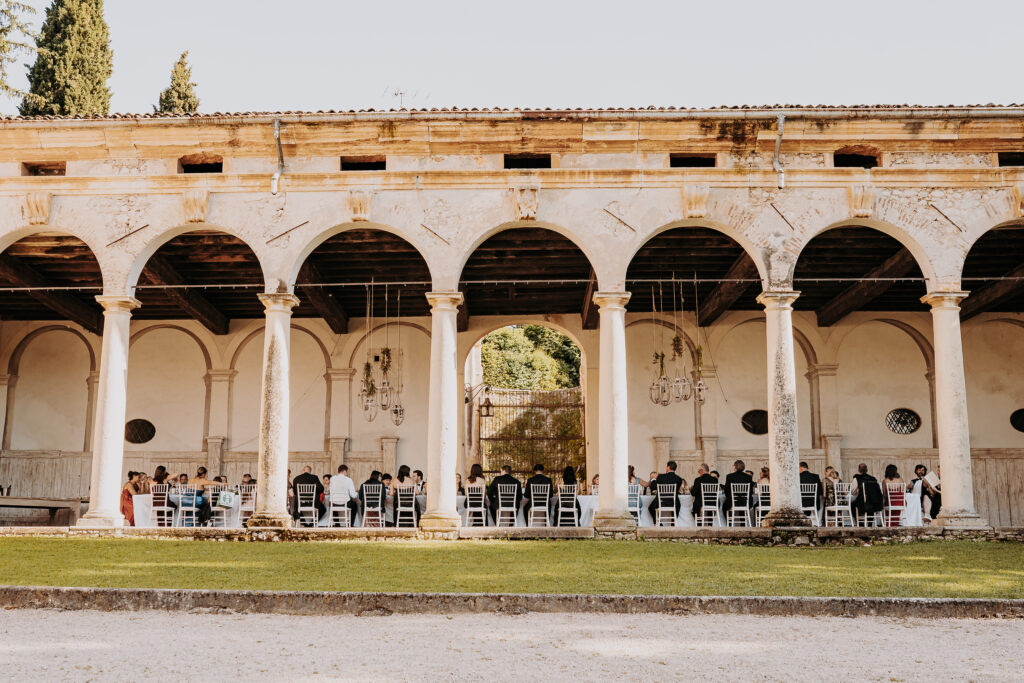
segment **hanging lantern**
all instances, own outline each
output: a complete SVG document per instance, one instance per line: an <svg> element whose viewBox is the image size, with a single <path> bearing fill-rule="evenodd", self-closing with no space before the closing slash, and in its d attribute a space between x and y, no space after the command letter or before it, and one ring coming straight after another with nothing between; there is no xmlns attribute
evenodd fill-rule
<svg viewBox="0 0 1024 683"><path fill-rule="evenodd" d="M378 399L381 409L386 411L389 410L392 404L393 392L391 385L385 374L380 383L378 390Z"/></svg>
<svg viewBox="0 0 1024 683"><path fill-rule="evenodd" d="M692 384L689 379L677 376L672 380L672 395L676 403L689 400L692 394Z"/></svg>
<svg viewBox="0 0 1024 683"><path fill-rule="evenodd" d="M698 405L702 405L706 402L708 388L702 377L699 376L694 389L695 399Z"/></svg>
<svg viewBox="0 0 1024 683"><path fill-rule="evenodd" d="M404 420L405 414L405 408L397 401L391 406L390 412L391 420L395 426L401 425Z"/></svg>
<svg viewBox="0 0 1024 683"><path fill-rule="evenodd" d="M485 396L479 407L479 414L481 418L488 418L493 416L493 405L489 397L490 396Z"/></svg>

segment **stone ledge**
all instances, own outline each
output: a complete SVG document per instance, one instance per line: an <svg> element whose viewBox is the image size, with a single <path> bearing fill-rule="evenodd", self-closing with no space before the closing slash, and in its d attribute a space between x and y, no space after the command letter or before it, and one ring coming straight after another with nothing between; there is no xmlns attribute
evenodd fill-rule
<svg viewBox="0 0 1024 683"><path fill-rule="evenodd" d="M45 609L122 611L152 610L212 613L385 616L395 614L429 614L484 613L521 614L531 612L560 613L662 613L680 615L711 614L733 614L771 616L871 616L897 618L1003 618L1024 619L1024 600L978 599L701 596L432 593L396 593L194 590L0 586L0 609Z"/></svg>
<svg viewBox="0 0 1024 683"><path fill-rule="evenodd" d="M590 527L504 527L500 528L492 527L460 527L459 532L459 539L508 539L512 540L531 539L588 539L594 537L594 529Z"/></svg>

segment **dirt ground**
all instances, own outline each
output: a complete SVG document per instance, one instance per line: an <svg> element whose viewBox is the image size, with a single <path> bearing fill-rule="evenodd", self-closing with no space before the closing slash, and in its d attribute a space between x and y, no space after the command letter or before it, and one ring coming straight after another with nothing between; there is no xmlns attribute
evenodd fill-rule
<svg viewBox="0 0 1024 683"><path fill-rule="evenodd" d="M309 617L221 614L66 612L43 610L10 610L0 613L0 680L305 680L322 679L367 680L630 680L862 681L1018 681L1024 679L1024 620L917 620L913 619L563 614L348 617Z"/></svg>

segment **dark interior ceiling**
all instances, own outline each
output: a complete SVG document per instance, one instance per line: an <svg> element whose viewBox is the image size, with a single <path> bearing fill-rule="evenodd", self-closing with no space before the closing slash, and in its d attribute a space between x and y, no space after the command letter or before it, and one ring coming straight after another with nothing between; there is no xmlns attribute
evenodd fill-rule
<svg viewBox="0 0 1024 683"><path fill-rule="evenodd" d="M999 282L994 280L986 281L972 280L972 278L1024 277L1024 225L1013 225L994 229L981 236L968 252L963 272L963 288L973 294L962 304L966 308L973 297L985 298L985 310L1000 312L1024 312L1024 280Z"/></svg>

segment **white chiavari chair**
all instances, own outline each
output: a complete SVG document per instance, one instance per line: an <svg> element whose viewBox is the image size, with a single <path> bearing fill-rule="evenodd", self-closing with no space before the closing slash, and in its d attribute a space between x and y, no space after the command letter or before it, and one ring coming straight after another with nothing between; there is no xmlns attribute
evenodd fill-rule
<svg viewBox="0 0 1024 683"><path fill-rule="evenodd" d="M641 486L638 484L629 484L627 491L627 510L634 518L639 526L642 512Z"/></svg>
<svg viewBox="0 0 1024 683"><path fill-rule="evenodd" d="M416 515L415 504L416 487L413 483L406 485L397 485L395 488L395 519L396 527L416 527Z"/></svg>
<svg viewBox="0 0 1024 683"><path fill-rule="evenodd" d="M716 483L706 483L701 485L701 504L699 510L699 516L697 520L697 526L713 526L717 523L722 524L721 514L719 506L718 497L720 489L720 485Z"/></svg>
<svg viewBox="0 0 1024 683"><path fill-rule="evenodd" d="M656 509L657 517L655 521L655 526L675 526L677 513L676 511L677 493L677 488L675 484L657 484L657 505Z"/></svg>
<svg viewBox="0 0 1024 683"><path fill-rule="evenodd" d="M810 517L813 526L819 526L817 511L818 485L814 484L800 484L801 498L801 511Z"/></svg>
<svg viewBox="0 0 1024 683"><path fill-rule="evenodd" d="M473 484L466 487L466 510L467 526L487 526L487 513L485 501L485 486L478 484Z"/></svg>
<svg viewBox="0 0 1024 683"><path fill-rule="evenodd" d="M867 489L877 487L878 494L882 495L881 487L877 481L862 481L859 486L858 497L863 499L865 509L859 514L857 522L859 526L866 527L879 527L884 524L883 511L879 510L871 513L866 512L866 508L868 504L869 496Z"/></svg>
<svg viewBox="0 0 1024 683"><path fill-rule="evenodd" d="M151 486L153 522L156 527L172 527L174 524L174 507L170 505L168 493L169 491L169 485L165 484L154 484Z"/></svg>
<svg viewBox="0 0 1024 683"><path fill-rule="evenodd" d="M839 482L834 484L834 503L825 507L825 526L854 526L854 522L850 504L852 484Z"/></svg>
<svg viewBox="0 0 1024 683"><path fill-rule="evenodd" d="M567 485L561 484L558 490L558 526L579 526L579 518L576 506L576 500L578 485Z"/></svg>
<svg viewBox="0 0 1024 683"><path fill-rule="evenodd" d="M498 484L498 504L495 522L496 526L515 526L517 510L516 507L516 484Z"/></svg>
<svg viewBox="0 0 1024 683"><path fill-rule="evenodd" d="M362 517L362 526L381 528L385 526L385 516L383 486L382 482L374 484L364 484L362 487L363 506Z"/></svg>
<svg viewBox="0 0 1024 683"><path fill-rule="evenodd" d="M197 489L189 486L179 486L179 511L178 522L180 527L194 527L198 526L200 517L199 496Z"/></svg>
<svg viewBox="0 0 1024 683"><path fill-rule="evenodd" d="M316 484L296 484L295 486L297 495L296 508L300 524L316 527L318 522L316 504Z"/></svg>
<svg viewBox="0 0 1024 683"><path fill-rule="evenodd" d="M760 485L758 488L758 506L756 512L756 522L758 526L762 526L764 517L770 512L771 504L770 485Z"/></svg>
<svg viewBox="0 0 1024 683"><path fill-rule="evenodd" d="M230 509L218 507L220 493L228 487L222 485L211 485L206 489L211 509L211 513L208 522L210 527L227 528L229 519Z"/></svg>
<svg viewBox="0 0 1024 683"><path fill-rule="evenodd" d="M256 495L256 484L244 484L238 486L239 498L239 519L242 526L246 525L249 518L255 513Z"/></svg>
<svg viewBox="0 0 1024 683"><path fill-rule="evenodd" d="M529 518L527 521L528 526L541 526L545 527L549 526L549 516L550 486L546 484L531 484L531 504Z"/></svg>
<svg viewBox="0 0 1024 683"><path fill-rule="evenodd" d="M751 526L750 507L750 484L745 483L731 484L731 494L732 498L730 510L727 515L727 523L729 527L738 526Z"/></svg>
<svg viewBox="0 0 1024 683"><path fill-rule="evenodd" d="M884 518L884 524L888 527L893 527L900 526L903 513L906 507L906 484L901 482L886 482L886 494Z"/></svg>
<svg viewBox="0 0 1024 683"><path fill-rule="evenodd" d="M342 501L342 495L337 495L330 498L329 518L329 525L332 527L346 527L352 527L351 510L348 505L348 499L347 494Z"/></svg>

